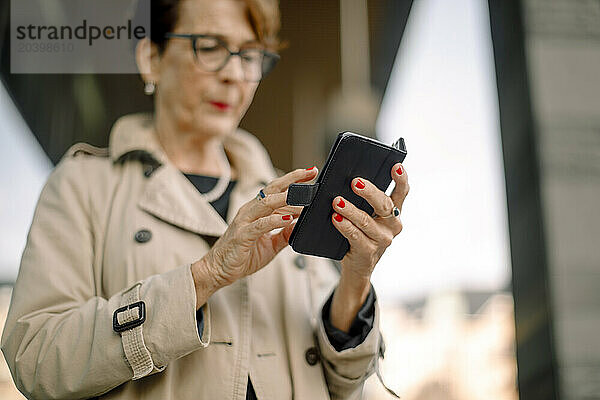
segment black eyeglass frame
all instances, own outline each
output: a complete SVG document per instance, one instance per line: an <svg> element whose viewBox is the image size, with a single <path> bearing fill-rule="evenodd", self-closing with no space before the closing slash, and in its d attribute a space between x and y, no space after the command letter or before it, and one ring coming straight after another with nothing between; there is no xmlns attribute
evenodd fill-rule
<svg viewBox="0 0 600 400"><path fill-rule="evenodd" d="M261 71L262 73L260 79L255 81L251 80L251 82L258 82L265 78L273 69L281 57L276 53L262 49L258 49L254 48L248 49L243 48L236 52L231 51L227 45L227 43L218 37L213 35L199 34L191 34L167 32L164 37L168 39L175 38L181 38L190 40L196 63L201 64L197 54L196 43L198 39L205 38L213 39L225 49L229 54L220 66L215 69L205 69L209 72L217 72L224 68L227 64L232 56L239 56L241 59L247 51L254 51L258 50L263 53L263 57L268 56L272 58L272 62L270 63L269 68L265 71L264 66L264 62L261 66Z"/></svg>

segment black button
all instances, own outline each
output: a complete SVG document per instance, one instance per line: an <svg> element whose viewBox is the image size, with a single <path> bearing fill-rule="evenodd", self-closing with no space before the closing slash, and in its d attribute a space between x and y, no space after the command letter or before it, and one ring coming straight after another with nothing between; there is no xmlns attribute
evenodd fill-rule
<svg viewBox="0 0 600 400"><path fill-rule="evenodd" d="M319 353L316 347L312 347L307 350L305 354L305 358L308 364L312 366L316 365L319 361L320 358Z"/></svg>
<svg viewBox="0 0 600 400"><path fill-rule="evenodd" d="M136 232L134 237L137 242L139 243L143 243L147 242L151 239L152 235L150 231L146 229L143 229Z"/></svg>
<svg viewBox="0 0 600 400"><path fill-rule="evenodd" d="M302 270L303 269L306 267L306 261L304 257L300 255L298 255L295 259L295 264L297 267L298 268Z"/></svg>

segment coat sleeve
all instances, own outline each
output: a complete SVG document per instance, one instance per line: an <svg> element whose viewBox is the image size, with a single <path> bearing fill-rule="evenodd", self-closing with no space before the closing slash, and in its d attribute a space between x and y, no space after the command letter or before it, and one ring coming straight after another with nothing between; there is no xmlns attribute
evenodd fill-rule
<svg viewBox="0 0 600 400"><path fill-rule="evenodd" d="M357 400L362 398L362 393L365 382L376 370L377 358L381 353L383 344L380 331L380 312L377 297L374 292L374 313L372 327L362 342L353 347L337 351L335 347L331 342L324 324L325 317L323 313L327 302L339 281L339 263L313 257L307 258L312 261L309 265L309 271L311 286L316 298L312 302L317 316L315 334L321 357L322 365L331 400Z"/></svg>
<svg viewBox="0 0 600 400"><path fill-rule="evenodd" d="M317 338L323 364L324 371L330 395L332 400L340 400L361 399L364 385L367 378L375 372L376 360L379 354L381 337L379 329L379 308L376 300L375 307L374 324L364 341L355 347L337 351L329 341L323 321L322 314L318 319Z"/></svg>
<svg viewBox="0 0 600 400"><path fill-rule="evenodd" d="M30 229L1 342L1 346L17 388L28 398L87 398L102 394L129 380L162 371L169 362L208 345L210 334L210 314L208 305L204 305L204 329L200 339L196 323L196 302L194 285L189 265L184 265L134 283L107 299L98 295L93 271L95 234L93 227L94 212L90 194L86 187L91 177L85 175L85 157L63 159L51 175L41 194ZM113 329L113 315L116 310L132 300L144 301L146 310L146 320L137 331L135 338L128 341Z"/></svg>

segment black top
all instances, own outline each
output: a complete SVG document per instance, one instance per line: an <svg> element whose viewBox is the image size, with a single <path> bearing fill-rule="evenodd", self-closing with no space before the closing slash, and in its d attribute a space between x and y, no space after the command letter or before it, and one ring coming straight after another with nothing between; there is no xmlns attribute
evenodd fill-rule
<svg viewBox="0 0 600 400"><path fill-rule="evenodd" d="M184 174L196 188L201 193L206 193L216 186L218 178L208 176L188 174ZM221 216L226 221L230 195L237 181L231 180L226 190L221 197L210 203L213 207Z"/></svg>
<svg viewBox="0 0 600 400"><path fill-rule="evenodd" d="M362 343L372 328L374 321L374 306L376 298L372 285L368 296L358 313L350 328L349 332L347 333L336 328L330 323L330 309L333 293L324 304L322 312L324 327L329 340L332 345L338 352L346 349L355 347ZM184 174L197 189L201 193L207 193L217 184L218 178L200 175ZM226 219L230 196L236 181L231 181L222 196L216 200L210 203L225 221ZM196 312L197 323L199 335L202 335L204 325L202 308ZM248 379L246 398L248 400L258 400L249 377Z"/></svg>

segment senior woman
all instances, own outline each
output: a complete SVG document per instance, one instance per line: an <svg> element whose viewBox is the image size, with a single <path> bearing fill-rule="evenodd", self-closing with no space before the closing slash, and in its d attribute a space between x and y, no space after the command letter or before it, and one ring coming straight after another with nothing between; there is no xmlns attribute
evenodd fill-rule
<svg viewBox="0 0 600 400"><path fill-rule="evenodd" d="M137 59L148 93L154 92L155 114L124 116L113 126L107 151L76 144L55 168L41 194L27 241L1 345L18 388L29 398L184 399L333 399L360 398L365 379L373 372L380 349L379 312L370 277L379 258L402 228L398 218L372 218L341 197L334 198L332 218L321 223L332 223L350 241L350 250L341 262L341 274L325 259L295 255L287 243L300 209L284 204L289 184L315 179L317 168L299 169L278 178L264 149L253 136L237 128L261 80L276 60L279 13L276 3L254 0L153 0L151 37L138 43ZM390 198L360 176L351 183L354 191L369 202L379 216L389 216L394 205L400 208L408 190L406 174L399 163L390 173L397 185ZM265 196L255 196L262 189Z"/></svg>

